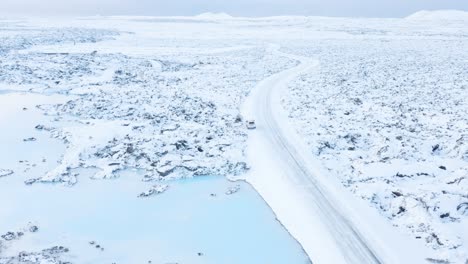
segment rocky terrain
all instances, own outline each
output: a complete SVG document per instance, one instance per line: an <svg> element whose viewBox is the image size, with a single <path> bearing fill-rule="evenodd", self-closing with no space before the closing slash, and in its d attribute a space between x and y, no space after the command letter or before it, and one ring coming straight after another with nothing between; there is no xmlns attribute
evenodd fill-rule
<svg viewBox="0 0 468 264"><path fill-rule="evenodd" d="M205 54L158 55L141 57L125 55L120 53L76 52L45 52L27 49L44 45L76 45L107 40L125 33L109 30L70 28L61 29L41 28L25 31L18 24L18 29L12 29L13 34L0 35L2 46L0 53L0 85L5 88L0 93L11 93L20 92L50 95L59 94L68 96L69 100L62 104L36 105L43 114L53 118L52 125L39 123L35 127L36 131L47 134L64 142L67 148L59 164L47 173L24 181L26 185L42 183L56 183L72 186L80 180L80 173L75 169L92 168L97 172L90 177L94 179L115 178L120 170L135 169L143 173L138 180L148 182L148 189L134 195L141 197L147 197L164 192L169 185L157 183L170 179L208 175L236 176L248 170L243 151L247 135L243 117L239 115L239 106L252 87L260 80L267 76L295 65L295 61L275 57L262 47L222 53L214 55ZM69 250L60 246L36 252L23 252L16 256L1 257L0 263L65 263L60 256ZM19 238L15 233L5 233L4 245ZM19 161L24 167L24 173L36 165L28 161ZM0 177L11 175L13 171L6 168L0 170ZM34 137L24 138L22 144L38 141ZM239 188L235 188L228 193L237 192ZM162 39L160 45L168 45Z"/></svg>
<svg viewBox="0 0 468 264"><path fill-rule="evenodd" d="M113 178L115 172L127 168L135 168L145 170L144 180L148 181L202 175L237 175L248 169L242 153L246 135L243 119L239 114L238 108L244 97L255 84L264 77L292 66L294 61L276 58L261 48L243 50L213 55L197 55L134 57L118 54L85 53L13 52L34 45L43 45L57 42L94 42L119 34L115 31L75 29L69 28L58 34L52 30L42 29L32 36L20 34L8 38L8 47L3 54L0 69L0 83L24 91L48 94L57 93L70 95L70 100L62 105L37 105L45 114L56 118L57 127L46 127L40 123L35 128L64 141L69 146L60 165L46 175L28 180L28 184L39 182L59 182L72 185L77 181L76 174L70 173L71 169L89 167L101 169L93 178ZM60 121L74 121L62 127Z"/></svg>
<svg viewBox="0 0 468 264"><path fill-rule="evenodd" d="M42 26L22 21L0 20L0 95L14 93L67 97L63 103L39 104L34 107L53 121L45 123L39 121L31 127L39 135L28 135L20 139L21 146L40 143L42 134L60 141L66 146L58 164L45 173L33 173L23 180L26 188L55 184L72 187L85 177L99 180L117 178L122 171L135 170L134 179L146 185L134 193L142 203L172 189L168 184L170 180L208 175L234 176L243 174L251 167L244 154L248 134L239 108L253 87L267 77L298 65L297 61L280 56L267 48L273 43L281 46L281 51L318 59L320 67L294 81L283 95L283 103L292 124L332 177L337 177L348 190L366 201L400 230L423 242L438 255L428 261L439 263L463 263L467 262L468 172L467 96L468 82L467 32L463 21L447 22L431 26L429 21L385 19L271 18L256 20L206 21L203 15L200 21L145 19L94 21L100 25L120 25L122 29L93 28L90 22L78 21L88 26ZM4 256L2 249L7 248L32 231L24 229L16 231L0 230L0 263L65 263L68 248L61 246L48 247L41 251ZM19 167L1 166L0 179L7 180L35 170L38 161L18 160ZM225 195L238 193L240 186L226 189ZM139 32L126 32L130 26Z"/></svg>
<svg viewBox="0 0 468 264"><path fill-rule="evenodd" d="M21 263L30 264L65 264L70 262L62 260L63 255L69 252L68 248L61 246L54 246L49 248L44 249L39 252L26 252L24 251L15 256L8 256L8 257L0 255L0 264L17 264ZM19 230L15 231L9 231L1 235L0 244L0 254L3 248L12 244L16 242L26 236L30 235L39 231L39 227L30 223L29 225Z"/></svg>
<svg viewBox="0 0 468 264"><path fill-rule="evenodd" d="M8 176L14 173L14 171L7 169L0 169L0 177L3 177Z"/></svg>
<svg viewBox="0 0 468 264"><path fill-rule="evenodd" d="M463 51L468 49L467 39L443 40L370 40L363 41L321 41L314 47L301 47L289 50L320 59L320 68L295 81L284 95L283 105L288 110L290 119L308 144L310 149L330 173L341 180L342 184L356 195L366 200L395 225L409 231L415 239L421 239L440 254L442 261L454 261L462 264L467 257L466 227L468 223L467 213L468 191L468 111L467 104L468 79L467 54Z"/></svg>

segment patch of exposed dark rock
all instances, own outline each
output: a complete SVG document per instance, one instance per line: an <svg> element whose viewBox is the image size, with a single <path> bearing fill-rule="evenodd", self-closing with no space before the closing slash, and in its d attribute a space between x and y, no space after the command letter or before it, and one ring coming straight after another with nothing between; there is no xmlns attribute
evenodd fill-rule
<svg viewBox="0 0 468 264"><path fill-rule="evenodd" d="M5 234L0 236L4 239L4 240L9 241L13 240L17 238L17 234L13 232L8 232Z"/></svg>
<svg viewBox="0 0 468 264"><path fill-rule="evenodd" d="M426 258L427 261L431 263L442 264L450 264L450 261L446 260L438 259L430 258Z"/></svg>
<svg viewBox="0 0 468 264"><path fill-rule="evenodd" d="M468 216L468 202L464 202L464 203L459 204L456 209L457 209L458 212L463 215Z"/></svg>
<svg viewBox="0 0 468 264"><path fill-rule="evenodd" d="M236 186L228 188L228 190L224 193L227 195L231 195L240 191L240 185L236 185Z"/></svg>
<svg viewBox="0 0 468 264"><path fill-rule="evenodd" d="M415 176L429 176L429 174L428 173L424 173L408 174L404 174L397 172L395 175L395 177L404 178L411 178Z"/></svg>
<svg viewBox="0 0 468 264"><path fill-rule="evenodd" d="M32 233L34 233L38 232L39 229L38 226L34 225L29 227L29 231Z"/></svg>
<svg viewBox="0 0 468 264"><path fill-rule="evenodd" d="M29 179L23 182L27 185L31 185L37 182L39 179L35 178L31 179Z"/></svg>
<svg viewBox="0 0 468 264"><path fill-rule="evenodd" d="M40 124L39 124L35 126L35 129L38 130L50 131L53 129Z"/></svg>
<svg viewBox="0 0 468 264"><path fill-rule="evenodd" d="M445 214L442 214L441 213L440 218L444 219L442 218L446 218L450 216L450 213L443 213Z"/></svg>

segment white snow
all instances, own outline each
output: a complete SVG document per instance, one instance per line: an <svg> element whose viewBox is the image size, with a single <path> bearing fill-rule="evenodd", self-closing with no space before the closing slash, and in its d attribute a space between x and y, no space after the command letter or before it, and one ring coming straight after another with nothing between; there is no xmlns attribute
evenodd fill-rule
<svg viewBox="0 0 468 264"><path fill-rule="evenodd" d="M355 238L339 233L348 231L332 224L341 224L335 217L323 212L330 210L322 199L331 201L341 214L346 215L346 221L352 222L368 245L377 254L377 258L385 263L400 263L406 261L413 263L422 263L426 252L421 245L406 240L405 236L394 232L389 224L363 203L342 190L340 183L333 178L328 177L329 173L323 169L319 161L310 155L305 143L298 137L288 121L285 110L281 107L281 93L293 79L318 67L318 61L308 58L277 52L277 47L272 46L272 51L280 56L284 56L301 61L301 65L273 76L261 82L253 91L242 107L244 115L259 118L259 129L251 132L248 143L247 156L252 164L252 169L246 176L246 180L252 184L269 203L288 230L293 234L304 247L306 251L316 263L361 263L363 259L357 259L346 250L362 250L358 247L346 249L340 249L343 243L340 239L351 240ZM265 131L272 128L267 126L263 116L258 113L262 111L261 103L264 97L269 97L270 88L273 108L272 117L281 124L280 131L273 132L273 138L277 137L277 133L282 133L295 148L294 151L280 145L285 142L279 142L270 138L272 131ZM306 181L294 175L302 172L292 170L288 167L295 162L285 152L297 152L299 157L307 158L302 166L311 168L313 178ZM311 195L310 189L316 191L316 187L323 195ZM366 223L372 222L371 227Z"/></svg>
<svg viewBox="0 0 468 264"><path fill-rule="evenodd" d="M208 12L200 14L194 17L204 19L215 19L213 20L222 19L230 19L234 18L230 15L226 13L222 12L216 13L210 12Z"/></svg>
<svg viewBox="0 0 468 264"><path fill-rule="evenodd" d="M423 10L415 13L411 15L406 17L406 19L410 20L431 21L444 20L448 21L453 20L468 21L468 12L459 10L437 10L431 11L427 10Z"/></svg>
<svg viewBox="0 0 468 264"><path fill-rule="evenodd" d="M299 134L300 140L292 140L316 170L315 178L323 180L338 201L348 201L356 210L341 208L361 230L384 255L391 251L391 244L398 244L434 260L464 263L467 258L467 135L467 46L468 26L463 11L420 12L406 19L366 19L310 17L234 18L225 14L205 14L195 17L96 17L54 20L48 19L0 20L0 123L3 133L16 134L17 142L1 138L0 176L16 172L0 181L20 181L22 188L56 188L58 186L39 184L51 182L79 188L80 181L116 178L123 171L134 169L140 172L132 180L143 182L144 187L131 190L131 196L140 202L161 198L172 191L148 199L136 199L140 192L159 193L170 180L208 175L223 175L234 179L247 178L273 209L278 219L300 243L314 263L344 262L333 238L328 237L319 215L310 214L311 202L283 172L282 158L273 154L275 150L263 136L261 127L249 132L239 116L242 111L247 119L256 114L241 107L246 99L258 96L254 88L274 74L285 77L305 56L318 64L291 78L276 105L288 135ZM372 228L395 234L385 246L386 234L372 240ZM76 170L91 168L93 173L77 174ZM53 154L38 155L47 146ZM416 247L423 244L430 253ZM24 180L35 185L24 187ZM30 137L37 141L22 142Z"/></svg>
<svg viewBox="0 0 468 264"><path fill-rule="evenodd" d="M466 59L467 41L463 37L452 41L402 40L385 42L378 40L335 42L330 41L316 42L316 47L300 49L302 53L320 58L320 67L296 79L283 95L283 105L287 110L291 122L308 144L308 150L326 168L326 174L340 180L342 184L358 197L364 199L393 224L434 250L433 259L463 263L467 257L466 214L463 208L466 201L467 185L463 183L468 176L468 148L466 135L468 120L466 88L468 84L466 72Z"/></svg>

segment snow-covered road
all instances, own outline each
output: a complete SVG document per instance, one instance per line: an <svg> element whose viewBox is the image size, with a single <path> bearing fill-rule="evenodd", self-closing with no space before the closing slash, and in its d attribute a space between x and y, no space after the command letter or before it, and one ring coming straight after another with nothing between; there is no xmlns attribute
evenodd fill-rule
<svg viewBox="0 0 468 264"><path fill-rule="evenodd" d="M291 81L312 68L318 66L318 62L311 59L298 57L282 53L279 54L301 61L299 65L291 69L282 72L264 80L257 88L255 102L254 116L264 135L273 147L275 155L282 160L282 166L285 170L288 180L306 191L310 196L308 200L311 207L309 209L319 215L328 234L334 240L340 251L346 263L380 263L379 260L360 235L341 213L335 208L321 188L314 179L305 159L295 145L290 140L283 129L277 118L278 106L275 99L275 95L281 88L286 86Z"/></svg>
<svg viewBox="0 0 468 264"><path fill-rule="evenodd" d="M347 195L338 192L347 192L328 183L333 179L327 179L317 165L302 141L288 123L280 104L281 100L280 94L292 80L320 66L318 60L305 57L300 57L280 52L278 47L271 46L271 51L279 56L284 56L299 62L297 66L274 75L260 82L247 99L242 110L245 117L256 119L258 129L249 135L247 155L253 165L250 174L246 178L260 193L276 213L278 218L294 237L299 241L314 263L389 263L402 258L393 254L381 241L382 237L377 239L371 228L361 228L367 224L362 222L356 225L361 219L356 219L356 212L351 213L356 207L353 199L347 200ZM414 263L419 263L421 259L415 256ZM365 208L362 212L365 216L368 212Z"/></svg>
<svg viewBox="0 0 468 264"><path fill-rule="evenodd" d="M264 83L263 88L258 97L257 112L256 116L259 123L264 129L263 131L283 162L286 170L286 175L291 178L289 180L307 191L309 198L311 208L315 213L319 215L330 236L335 240L340 251L347 263L380 263L378 258L353 225L338 211L314 178L312 171L314 169L308 167L307 159L288 137L288 133L282 130L281 120L276 118L278 110L275 95L280 89L302 73L306 72L312 67L316 67L319 62L304 58L299 66L275 76Z"/></svg>

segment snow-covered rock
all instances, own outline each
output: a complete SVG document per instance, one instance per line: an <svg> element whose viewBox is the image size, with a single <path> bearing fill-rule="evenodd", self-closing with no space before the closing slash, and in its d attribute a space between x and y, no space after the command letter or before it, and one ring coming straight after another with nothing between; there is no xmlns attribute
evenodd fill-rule
<svg viewBox="0 0 468 264"><path fill-rule="evenodd" d="M138 197L147 197L163 193L169 188L169 185L165 184L159 184L152 186L149 190L141 193Z"/></svg>
<svg viewBox="0 0 468 264"><path fill-rule="evenodd" d="M193 19L164 19L161 27L154 18L147 22L133 18L133 23L116 17L108 21L92 20L97 24L134 30L151 29L131 35L119 36L117 42L109 41L118 37L118 30L93 29L85 19L73 25L88 24L88 28L66 27L61 28L0 23L0 88L33 93L66 95L70 99L63 104L37 105L37 109L54 120L51 125L35 124L35 132L62 140L67 147L59 164L46 173L35 174L25 184L54 182L72 186L79 181L81 168L92 168L94 179L116 178L121 170L136 169L149 189L144 194L158 193L166 180L205 175L240 175L250 168L243 154L248 134L239 115L239 108L245 97L258 82L273 74L295 66L298 62L273 54L267 47L270 42L281 44L283 51L293 54L298 53L319 59L321 68L294 81L282 101L295 127L308 143L309 149L348 190L365 200L393 224L435 250L438 260L459 263L466 260L467 242L465 228L468 220L467 177L466 90L467 86L467 30L463 23L465 15L457 12L429 13L418 13L406 20L294 17L265 18L242 20L223 14L205 14ZM26 253L29 263L60 263L46 253ZM1 256L0 263L18 262L18 256L6 257ZM444 27L450 16L462 27ZM40 142L41 137L34 135L38 142L20 143L29 146ZM45 52L40 45L50 45ZM235 186L229 193L237 191Z"/></svg>
<svg viewBox="0 0 468 264"><path fill-rule="evenodd" d="M236 193L240 191L240 185L237 185L229 188L228 189L225 193L227 195L231 195Z"/></svg>
<svg viewBox="0 0 468 264"><path fill-rule="evenodd" d="M14 171L7 169L1 169L0 167L0 177L3 177L8 176L14 173Z"/></svg>
<svg viewBox="0 0 468 264"><path fill-rule="evenodd" d="M7 54L8 60L22 66L16 67L3 77L5 82L20 85L35 84L33 90L39 92L55 92L73 94L67 103L56 105L37 105L38 109L57 120L57 127L36 126L37 130L64 141L68 146L60 165L45 175L26 181L26 183L51 182L72 185L76 183L78 174L70 172L77 168L98 168L95 179L113 178L119 170L130 168L146 170L145 181L206 175L240 175L248 169L243 153L247 132L239 118L239 105L252 87L267 75L280 71L297 63L285 58L275 58L266 48L256 48L251 50L227 52L216 56L208 55L159 56L142 58L116 54L73 54L46 56L41 53L17 54ZM75 120L64 127L60 127L59 122L69 119ZM156 68L152 65L163 65Z"/></svg>
<svg viewBox="0 0 468 264"><path fill-rule="evenodd" d="M69 263L62 260L62 255L68 253L69 249L65 247L61 246L56 246L49 248L45 249L39 252L20 252L17 256L7 257L0 257L0 264L20 263L31 264L58 264Z"/></svg>
<svg viewBox="0 0 468 264"><path fill-rule="evenodd" d="M291 51L314 55L320 60L320 67L296 80L284 94L283 105L288 110L290 119L294 126L308 143L310 151L318 158L331 175L341 180L342 184L357 196L367 201L394 225L406 230L416 239L424 240L427 245L437 251L441 258L460 263L468 257L468 239L463 230L467 227L466 207L468 188L468 99L466 95L468 84L467 52L468 41L456 39L451 41L403 40L327 41L315 42L313 48L288 49Z"/></svg>

